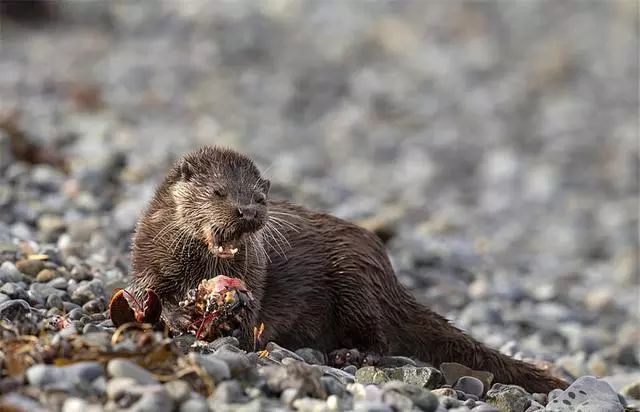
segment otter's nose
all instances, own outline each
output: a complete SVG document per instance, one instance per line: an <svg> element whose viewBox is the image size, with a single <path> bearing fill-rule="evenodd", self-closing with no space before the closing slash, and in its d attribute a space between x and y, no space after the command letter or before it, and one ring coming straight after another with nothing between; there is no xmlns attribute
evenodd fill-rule
<svg viewBox="0 0 640 412"><path fill-rule="evenodd" d="M244 220L249 221L254 220L257 214L257 212L255 208L251 206L245 206L243 207L238 207L237 212L239 217Z"/></svg>

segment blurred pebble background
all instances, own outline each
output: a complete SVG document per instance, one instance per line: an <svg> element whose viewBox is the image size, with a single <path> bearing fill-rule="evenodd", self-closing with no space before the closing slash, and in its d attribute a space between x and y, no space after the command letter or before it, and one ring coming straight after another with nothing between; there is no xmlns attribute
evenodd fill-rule
<svg viewBox="0 0 640 412"><path fill-rule="evenodd" d="M162 1L42 2L39 16L4 4L0 30L0 111L4 117L0 141L0 242L16 238L51 244L73 265L82 262L110 288L127 280L129 239L138 216L172 161L179 155L206 143L232 146L253 156L273 181L273 197L285 197L363 224L385 238L399 276L420 298L487 343L520 356L563 356L560 363L573 373L605 375L639 368L638 211L638 144L638 1L445 2L441 1L280 1ZM26 139L42 151L36 159L15 151L15 144ZM67 160L69 175L46 162L57 155Z"/></svg>

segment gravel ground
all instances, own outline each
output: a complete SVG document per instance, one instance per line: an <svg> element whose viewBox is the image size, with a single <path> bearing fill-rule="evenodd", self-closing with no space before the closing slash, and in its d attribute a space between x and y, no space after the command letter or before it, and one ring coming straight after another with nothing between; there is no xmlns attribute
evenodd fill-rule
<svg viewBox="0 0 640 412"><path fill-rule="evenodd" d="M0 111L4 118L0 135L0 316L2 320L0 406L29 410L97 411L124 408L137 411L264 410L392 410L520 411L549 410L615 411L640 405L640 317L638 275L639 148L638 133L639 6L636 1L445 2L359 2L286 0L219 2L168 1L48 2L54 21L20 24L5 17L0 22ZM175 348L189 348L188 336L173 342L146 330L115 335L104 313L110 292L128 281L130 236L137 217L174 158L202 144L228 145L253 156L273 182L273 194L359 222L385 238L400 279L422 300L483 341L516 357L553 362L559 374L576 383L567 393L528 394L513 386L489 385L470 371L435 369L404 359L391 359L396 368L335 370L325 366L323 356L309 349L296 354L274 346L269 359L238 351L233 340L216 341L185 356ZM23 134L40 150L36 156L11 146ZM67 160L66 173L54 160L56 153Z"/></svg>

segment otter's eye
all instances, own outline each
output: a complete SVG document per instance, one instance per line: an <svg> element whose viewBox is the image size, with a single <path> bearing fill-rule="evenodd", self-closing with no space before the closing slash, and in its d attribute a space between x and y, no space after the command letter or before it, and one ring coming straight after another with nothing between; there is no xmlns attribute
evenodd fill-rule
<svg viewBox="0 0 640 412"><path fill-rule="evenodd" d="M255 196L255 202L258 204L262 204L262 205L266 204L266 195L263 193L258 192Z"/></svg>
<svg viewBox="0 0 640 412"><path fill-rule="evenodd" d="M213 191L216 196L220 198L226 197L226 192L224 189L220 188L215 188Z"/></svg>

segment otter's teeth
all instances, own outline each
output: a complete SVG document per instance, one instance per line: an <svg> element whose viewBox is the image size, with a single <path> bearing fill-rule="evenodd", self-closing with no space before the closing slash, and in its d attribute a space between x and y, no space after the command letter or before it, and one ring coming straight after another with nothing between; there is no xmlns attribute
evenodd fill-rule
<svg viewBox="0 0 640 412"><path fill-rule="evenodd" d="M223 246L218 246L218 251L221 253L223 253L224 249Z"/></svg>
<svg viewBox="0 0 640 412"><path fill-rule="evenodd" d="M238 248L231 248L230 251L232 254L236 254L238 252Z"/></svg>

